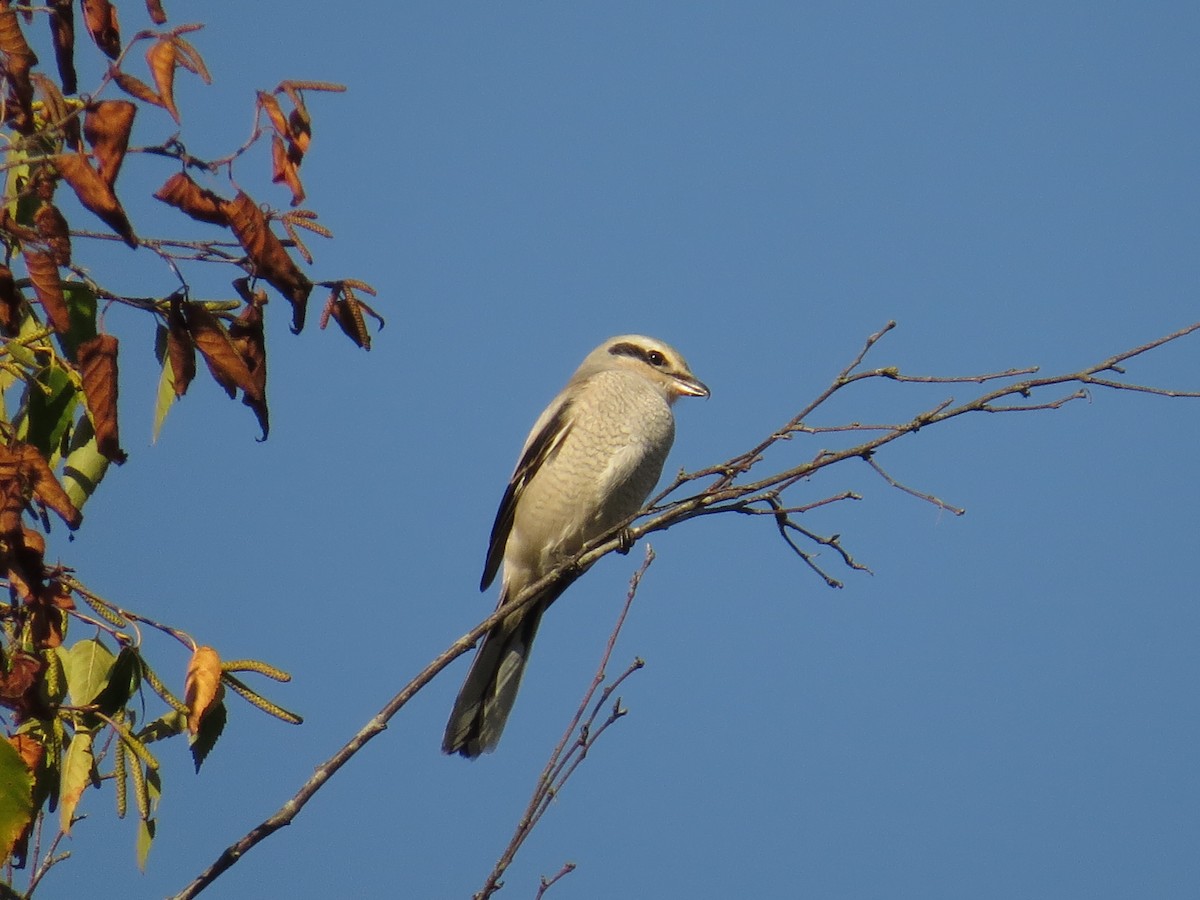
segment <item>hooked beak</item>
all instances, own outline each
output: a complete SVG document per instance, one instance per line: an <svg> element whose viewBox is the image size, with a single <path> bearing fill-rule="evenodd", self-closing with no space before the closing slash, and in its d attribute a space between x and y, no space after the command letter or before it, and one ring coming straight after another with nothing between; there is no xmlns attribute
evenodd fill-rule
<svg viewBox="0 0 1200 900"><path fill-rule="evenodd" d="M674 384L676 393L681 396L690 396L706 398L710 397L710 391L706 385L693 376L686 377L676 377Z"/></svg>

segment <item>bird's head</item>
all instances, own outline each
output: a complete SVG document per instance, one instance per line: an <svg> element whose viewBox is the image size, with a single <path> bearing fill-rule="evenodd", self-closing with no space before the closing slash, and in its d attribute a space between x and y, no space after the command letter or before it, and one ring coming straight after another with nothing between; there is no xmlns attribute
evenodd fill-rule
<svg viewBox="0 0 1200 900"><path fill-rule="evenodd" d="M622 335L609 339L589 354L580 369L579 375L616 368L634 371L661 388L669 403L682 396L709 397L710 392L706 385L693 375L684 357L670 345L650 337L639 335Z"/></svg>

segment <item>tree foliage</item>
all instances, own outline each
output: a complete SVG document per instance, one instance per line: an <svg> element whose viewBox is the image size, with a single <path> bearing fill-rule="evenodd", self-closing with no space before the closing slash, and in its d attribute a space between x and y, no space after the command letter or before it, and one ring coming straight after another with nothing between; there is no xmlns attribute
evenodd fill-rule
<svg viewBox="0 0 1200 900"><path fill-rule="evenodd" d="M34 859L25 894L31 894L53 863L58 840L77 824L88 789L111 787L118 817L134 810L140 823L137 856L143 866L155 834L155 809L163 788L153 743L186 734L197 771L224 729L226 688L284 722L299 723L299 717L268 700L235 674L247 671L285 682L287 674L259 660L228 660L182 631L98 596L68 566L47 564L46 541L55 520L73 531L110 465L127 462L120 431L119 368L123 342L152 344L161 366L154 420L156 437L169 410L197 376L197 356L224 393L250 407L264 440L268 434L266 310L272 295L285 301L293 333L303 329L314 288L327 292L319 326L332 319L360 348L371 349L367 316L383 322L360 298L374 290L355 278L313 281L307 235L331 236L311 210L299 208L306 196L300 172L314 136L309 96L343 90L328 83L288 81L244 99L218 98L233 111L252 105L255 125L246 141L222 158L205 160L190 154L181 129L186 113L176 91L177 77L211 83L196 24L171 24L159 0L121 6L125 22L144 18L148 27L124 38L115 5L107 0L53 0L43 7L22 7L0 0L4 195L0 216L0 391L0 569L8 587L7 603L0 605L0 695L6 740L0 740L0 850L12 874ZM101 256L116 242L160 260L164 284L130 296L104 276ZM145 219L129 215L121 179L126 162L166 174ZM142 648L147 627L177 638L189 656L152 665ZM197 296L193 272L216 265L235 270L229 297ZM240 184L281 184L290 209L265 207ZM270 171L250 170L246 151L264 141L270 145ZM110 330L113 308L132 310L120 337ZM80 91L80 69L95 69L97 84L88 94ZM132 145L134 130L158 135L146 145ZM200 230L201 238L170 236L182 229Z"/></svg>

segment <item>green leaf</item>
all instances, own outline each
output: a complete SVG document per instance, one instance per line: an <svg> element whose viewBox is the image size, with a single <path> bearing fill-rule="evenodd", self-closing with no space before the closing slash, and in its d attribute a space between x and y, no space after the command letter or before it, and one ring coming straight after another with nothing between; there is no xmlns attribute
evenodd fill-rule
<svg viewBox="0 0 1200 900"><path fill-rule="evenodd" d="M90 638L78 642L65 652L58 648L62 656L68 691L73 706L86 706L93 703L109 682L115 660L111 652L98 639Z"/></svg>
<svg viewBox="0 0 1200 900"><path fill-rule="evenodd" d="M66 334L59 335L58 339L65 355L72 362L76 361L76 356L79 345L97 335L96 317L97 313L97 299L95 294L87 285L77 282L64 282L62 285L69 312L69 328Z"/></svg>
<svg viewBox="0 0 1200 900"><path fill-rule="evenodd" d="M7 860L34 814L33 793L34 778L15 748L8 740L0 736L0 859Z"/></svg>
<svg viewBox="0 0 1200 900"><path fill-rule="evenodd" d="M100 785L95 773L95 761L93 751L93 735L91 731L80 729L75 734L71 741L64 759L61 780L59 800L60 830L69 835L75 811L83 792L89 784Z"/></svg>
<svg viewBox="0 0 1200 900"><path fill-rule="evenodd" d="M112 716L124 707L140 686L141 674L141 660L139 654L131 648L126 647L121 650L114 663L107 684L94 700L104 715Z"/></svg>
<svg viewBox="0 0 1200 900"><path fill-rule="evenodd" d="M223 700L212 707L202 720L198 732L189 739L190 747L197 774L202 764L215 745L225 726L227 719L227 711Z"/></svg>
<svg viewBox="0 0 1200 900"><path fill-rule="evenodd" d="M79 394L67 371L56 362L51 362L28 388L26 415L19 433L24 440L36 447L52 466L56 464L63 438L74 417L79 401Z"/></svg>
<svg viewBox="0 0 1200 900"><path fill-rule="evenodd" d="M76 507L82 509L86 501L93 493L107 471L109 460L99 452L93 427L89 418L84 414L81 418L72 435L70 451L63 468L62 483L69 497Z"/></svg>
<svg viewBox="0 0 1200 900"><path fill-rule="evenodd" d="M144 872L149 854L156 830L156 819L143 819L139 821L136 847L137 863L140 870Z"/></svg>
<svg viewBox="0 0 1200 900"><path fill-rule="evenodd" d="M145 744L175 736L185 731L187 727L187 718L185 714L172 709L159 718L145 725L135 736Z"/></svg>
<svg viewBox="0 0 1200 900"><path fill-rule="evenodd" d="M163 364L156 394L152 435L152 443L156 443L167 414L177 398L175 391L173 368L168 360Z"/></svg>

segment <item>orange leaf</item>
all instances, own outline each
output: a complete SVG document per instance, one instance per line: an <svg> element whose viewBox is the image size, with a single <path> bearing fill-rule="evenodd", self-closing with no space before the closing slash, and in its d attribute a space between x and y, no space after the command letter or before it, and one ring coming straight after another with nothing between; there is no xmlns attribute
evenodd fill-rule
<svg viewBox="0 0 1200 900"><path fill-rule="evenodd" d="M70 323L69 313L59 276L58 268L50 254L44 251L36 251L25 247L22 251L28 274L36 295L42 306L49 324L60 334L65 334L69 329Z"/></svg>
<svg viewBox="0 0 1200 900"><path fill-rule="evenodd" d="M183 302L183 312L187 326L196 347L204 358L211 374L232 399L237 388L250 392L255 391L255 380L247 365L235 348L225 327L213 313L200 303Z"/></svg>
<svg viewBox="0 0 1200 900"><path fill-rule="evenodd" d="M17 649L8 658L8 672L0 671L0 704L15 709L21 708L24 695L36 685L44 664L40 657Z"/></svg>
<svg viewBox="0 0 1200 900"><path fill-rule="evenodd" d="M220 682L221 672L220 658L216 650L210 647L203 646L196 649L189 664L185 681L185 702L189 709L188 726L190 733L196 734L199 730L202 720L218 701L223 690Z"/></svg>
<svg viewBox="0 0 1200 900"><path fill-rule="evenodd" d="M206 84L211 84L211 76L198 50L189 42L178 34L183 29L177 29L170 39L176 48L175 60L178 65L197 75Z"/></svg>
<svg viewBox="0 0 1200 900"><path fill-rule="evenodd" d="M121 465L128 455L119 447L118 411L118 367L117 363L118 339L110 334L100 334L79 345L77 353L85 401L96 434L97 448L103 456Z"/></svg>
<svg viewBox="0 0 1200 900"><path fill-rule="evenodd" d="M292 139L287 120L277 99L273 94L259 91L257 95L260 107L265 110L277 134L283 138Z"/></svg>
<svg viewBox="0 0 1200 900"><path fill-rule="evenodd" d="M167 356L172 369L174 391L177 397L182 397L195 376L196 370L196 349L186 324L180 302L177 300L172 302L167 315L168 332L167 337Z"/></svg>
<svg viewBox="0 0 1200 900"><path fill-rule="evenodd" d="M157 25L162 25L166 23L167 17L162 5L161 0L146 0L146 5L148 14L153 23Z"/></svg>
<svg viewBox="0 0 1200 900"><path fill-rule="evenodd" d="M21 318L21 306L23 302L23 298L16 288L14 279L10 268L5 265L0 265L0 333L9 337L15 336L18 332Z"/></svg>
<svg viewBox="0 0 1200 900"><path fill-rule="evenodd" d="M286 182L293 195L291 206L297 206L304 200L305 193L299 177L296 163L291 159L284 141L276 134L272 138L272 156L273 168L272 181L275 183Z"/></svg>
<svg viewBox="0 0 1200 900"><path fill-rule="evenodd" d="M107 0L81 0L86 27L97 47L111 59L115 59L121 54L120 32L116 8Z"/></svg>
<svg viewBox="0 0 1200 900"><path fill-rule="evenodd" d="M74 42L74 20L72 0L52 0L50 7L50 18L52 41L63 92L69 94L77 93L77 78L73 60Z"/></svg>
<svg viewBox="0 0 1200 900"><path fill-rule="evenodd" d="M112 188L120 170L127 148L132 125L137 111L136 105L128 101L109 100L92 103L87 109L84 125L84 136L94 151L100 177Z"/></svg>
<svg viewBox="0 0 1200 900"><path fill-rule="evenodd" d="M27 733L20 733L7 738L17 751L27 768L34 773L38 770L45 755L45 745L36 740L33 736Z"/></svg>
<svg viewBox="0 0 1200 900"><path fill-rule="evenodd" d="M71 261L71 241L68 222L56 206L49 202L43 202L34 215L34 223L36 231L46 245L51 258L57 266L69 266Z"/></svg>
<svg viewBox="0 0 1200 900"><path fill-rule="evenodd" d="M82 522L82 514L74 505L45 460L33 446L15 443L11 449L19 449L20 468L21 474L32 486L34 498L43 503L61 517L70 529L76 530Z"/></svg>
<svg viewBox="0 0 1200 900"><path fill-rule="evenodd" d="M125 240L130 247L137 248L138 242L130 223L110 184L93 168L82 153L64 153L53 157L54 165L76 194L83 205L100 218Z"/></svg>
<svg viewBox="0 0 1200 900"><path fill-rule="evenodd" d="M273 286L291 302L293 310L292 332L298 333L304 325L307 300L313 285L287 253L280 241L270 229L265 216L254 201L240 190L235 199L223 203L231 227L248 256L258 276Z"/></svg>
<svg viewBox="0 0 1200 900"><path fill-rule="evenodd" d="M110 67L109 74L121 89L134 98L153 105L166 108L164 101L150 86L136 77L114 68Z"/></svg>
<svg viewBox="0 0 1200 900"><path fill-rule="evenodd" d="M146 54L146 60L153 78L155 86L164 106L177 123L182 122L173 97L173 89L177 56L176 45L168 38L161 38L150 47Z"/></svg>
<svg viewBox="0 0 1200 900"><path fill-rule="evenodd" d="M228 227L229 221L225 208L226 201L212 191L202 188L187 175L181 172L170 177L153 196L157 199L179 209L189 216L197 220Z"/></svg>
<svg viewBox="0 0 1200 900"><path fill-rule="evenodd" d="M298 155L297 162L306 153L311 142L312 131L311 126L311 118L304 107L298 106L289 114L289 124L295 147L295 151Z"/></svg>

